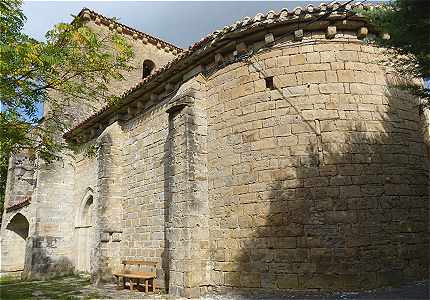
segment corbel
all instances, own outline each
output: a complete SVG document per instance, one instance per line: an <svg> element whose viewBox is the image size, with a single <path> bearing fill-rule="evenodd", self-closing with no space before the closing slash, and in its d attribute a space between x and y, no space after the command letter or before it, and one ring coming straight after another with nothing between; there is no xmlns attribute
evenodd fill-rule
<svg viewBox="0 0 430 300"><path fill-rule="evenodd" d="M331 39L335 37L337 30L336 26L328 26L326 32L326 37L329 39Z"/></svg>
<svg viewBox="0 0 430 300"><path fill-rule="evenodd" d="M274 43L275 39L273 33L267 33L265 36L264 41L265 39L265 43L266 45Z"/></svg>
<svg viewBox="0 0 430 300"><path fill-rule="evenodd" d="M295 30L294 33L294 40L296 41L300 41L302 40L304 35L303 30L304 29L297 29L299 30Z"/></svg>
<svg viewBox="0 0 430 300"><path fill-rule="evenodd" d="M236 45L236 50L239 54L242 53L246 52L247 50L247 46L245 42L241 42L237 44Z"/></svg>
<svg viewBox="0 0 430 300"><path fill-rule="evenodd" d="M216 65L219 65L223 63L224 62L224 58L222 54L220 53L216 53L218 54L215 54L214 60Z"/></svg>
<svg viewBox="0 0 430 300"><path fill-rule="evenodd" d="M368 28L366 27L360 27L357 32L357 37L360 39L367 37L368 33Z"/></svg>
<svg viewBox="0 0 430 300"><path fill-rule="evenodd" d="M186 107L192 106L194 102L194 98L188 95L187 96L183 96L178 99L178 100L171 102L166 110L167 113L170 114L174 113L181 110Z"/></svg>

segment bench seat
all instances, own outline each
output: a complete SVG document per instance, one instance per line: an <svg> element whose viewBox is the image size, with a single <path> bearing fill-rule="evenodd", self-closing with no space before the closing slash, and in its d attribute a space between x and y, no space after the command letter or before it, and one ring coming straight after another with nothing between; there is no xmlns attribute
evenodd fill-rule
<svg viewBox="0 0 430 300"><path fill-rule="evenodd" d="M153 262L141 260L122 260L123 267L122 271L114 272L113 275L117 278L119 287L120 285L120 280L122 277L123 284L123 288L126 288L127 279L130 286L130 290L133 290L135 285L138 287L141 279L144 282L145 286L145 293L149 293L149 287L151 287L153 293L155 290L155 286L154 281L156 277L156 272L155 272L157 264L156 262ZM141 271L141 266L149 267L154 270L153 272ZM130 270L126 267L131 265L137 266L138 270ZM133 282L134 279L137 282Z"/></svg>
<svg viewBox="0 0 430 300"><path fill-rule="evenodd" d="M141 279L146 279L155 278L155 274L150 272L135 272L129 271L131 272L117 272L112 274L117 277L138 278Z"/></svg>

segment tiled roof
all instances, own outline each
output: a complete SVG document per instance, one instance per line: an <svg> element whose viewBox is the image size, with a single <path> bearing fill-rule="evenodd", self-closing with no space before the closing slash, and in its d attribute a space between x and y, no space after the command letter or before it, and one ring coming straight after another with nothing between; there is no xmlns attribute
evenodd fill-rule
<svg viewBox="0 0 430 300"><path fill-rule="evenodd" d="M18 209L28 205L31 203L32 196L30 195L26 196L24 196L16 197L15 202L13 205L9 206L6 208L6 212L10 212Z"/></svg>
<svg viewBox="0 0 430 300"><path fill-rule="evenodd" d="M337 15L341 16L355 8L364 9L372 9L378 5L364 4L365 1L361 2L356 2L348 1L343 3L336 2L332 2L328 4L322 3L317 6L309 5L302 7L297 7L290 11L286 8L282 9L278 12L271 10L265 14L259 13L252 17L246 17L208 35L189 47L188 49L180 53L171 61L162 67L156 70L149 76L145 78L140 82L123 93L120 97L120 102L115 105L107 105L95 113L67 132L64 136L70 138L77 129L90 127L93 121L95 121L101 116L110 110L115 110L122 106L127 104L126 97L141 88L145 87L170 71L174 71L177 66L186 64L188 59L194 55L198 56L214 45L228 35L237 32L245 32L252 28L257 28L261 26L275 25L285 23L293 23L299 21L312 21L327 17L330 15Z"/></svg>
<svg viewBox="0 0 430 300"><path fill-rule="evenodd" d="M87 8L84 8L79 12L78 17L83 18L88 14L91 18L96 20L96 22L102 24L106 26L112 26L112 25L116 28L121 28L123 33L129 34L136 37L143 38L154 41L155 44L160 43L161 45L170 47L174 49L178 52L182 52L183 50L175 45L159 38L140 31L118 22L115 19L106 17L98 13Z"/></svg>

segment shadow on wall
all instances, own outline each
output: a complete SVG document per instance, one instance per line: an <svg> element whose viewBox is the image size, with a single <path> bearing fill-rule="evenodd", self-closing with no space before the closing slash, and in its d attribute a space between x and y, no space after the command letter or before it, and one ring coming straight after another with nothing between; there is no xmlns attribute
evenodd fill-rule
<svg viewBox="0 0 430 300"><path fill-rule="evenodd" d="M388 88L387 112L379 112L380 121L366 121L328 122L321 125L321 146L309 144L305 153L272 175L275 179L271 184L267 204L269 208L266 216L256 212L251 218L253 224L258 224L253 230L252 238L245 239L240 243L241 254L233 259L238 265L237 272L231 272L225 279L225 285L240 294L261 293L261 287L268 293L281 293L290 289L353 290L383 286L425 279L429 277L429 214L428 171L423 130L423 117L419 116L416 103L394 88ZM342 131L345 135L344 143L338 139Z"/></svg>
<svg viewBox="0 0 430 300"><path fill-rule="evenodd" d="M174 139L175 133L174 119L178 112L169 113L168 122L168 132L166 140L164 144L164 155L163 159L164 163L164 202L165 200L164 209L164 249L161 255L161 270L162 274L157 274L157 277L162 279L164 282L164 286L167 293L169 291L170 279L170 270L171 266L170 263L171 259L169 250L170 250L169 234L170 221L171 217L170 213L172 200L172 189L174 188L172 185L172 177L174 173L174 166L173 164L175 149Z"/></svg>
<svg viewBox="0 0 430 300"><path fill-rule="evenodd" d="M51 278L74 274L74 268L73 264L69 258L61 256L57 257L53 257L52 253L49 253L51 249L56 248L63 238L58 237L44 236L32 236L27 239L25 258L25 266L22 275L22 279L30 279L43 280Z"/></svg>

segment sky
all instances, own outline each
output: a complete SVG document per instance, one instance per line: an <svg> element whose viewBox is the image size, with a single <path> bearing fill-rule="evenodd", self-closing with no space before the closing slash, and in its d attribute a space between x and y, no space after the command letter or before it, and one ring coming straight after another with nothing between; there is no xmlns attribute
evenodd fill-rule
<svg viewBox="0 0 430 300"><path fill-rule="evenodd" d="M172 43L184 49L210 33L234 22L246 16L253 16L259 12L266 12L272 9L277 10L284 8L293 9L298 6L303 6L311 3L317 5L321 2L303 1L278 1L250 2L246 1L234 2L227 1L217 2L201 1L183 2L177 1L171 2L155 1L50 1L24 1L23 10L28 19L24 29L27 34L39 40L43 40L45 32L55 24L61 22L69 22L74 18L70 15L77 15L82 8L87 7L107 17L114 17L119 18L119 22Z"/></svg>

